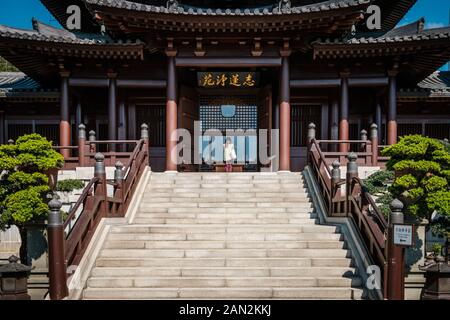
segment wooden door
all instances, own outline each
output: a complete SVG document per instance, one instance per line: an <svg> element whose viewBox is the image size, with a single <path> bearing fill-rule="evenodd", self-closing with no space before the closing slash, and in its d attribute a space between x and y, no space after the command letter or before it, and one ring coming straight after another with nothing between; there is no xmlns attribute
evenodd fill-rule
<svg viewBox="0 0 450 320"><path fill-rule="evenodd" d="M198 165L194 165L194 154L199 151L194 149L194 139L197 139L194 135L194 130L195 122L200 120L199 111L199 102L198 93L196 89L192 87L182 86L180 89L180 95L178 113L178 127L185 129L190 132L191 138L191 159L190 164L184 164L178 167L180 171L198 171Z"/></svg>
<svg viewBox="0 0 450 320"><path fill-rule="evenodd" d="M271 146L272 144L271 139L272 119L273 115L272 100L272 86L267 86L259 92L258 97L258 130L267 129L268 141L267 149L266 153L269 157L272 153ZM259 141L258 143L258 159L259 157ZM267 167L270 165L266 165L262 164L263 167Z"/></svg>

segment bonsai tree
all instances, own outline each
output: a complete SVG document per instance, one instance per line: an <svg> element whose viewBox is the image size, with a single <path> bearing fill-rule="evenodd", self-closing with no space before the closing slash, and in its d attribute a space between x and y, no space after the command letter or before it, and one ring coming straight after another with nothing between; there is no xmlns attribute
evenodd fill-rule
<svg viewBox="0 0 450 320"><path fill-rule="evenodd" d="M12 225L16 225L19 229L22 239L22 243L20 253L22 263L27 263L27 236L26 225L46 217L48 212L47 197L50 191L49 184L49 172L53 169L62 167L64 163L63 157L52 148L52 144L45 138L37 134L21 136L14 144L0 146L0 229L4 230Z"/></svg>
<svg viewBox="0 0 450 320"><path fill-rule="evenodd" d="M444 143L437 140L419 135L411 135L400 138L398 143L383 150L382 154L391 157L387 165L388 170L394 170L396 178L389 190L393 196L398 198L404 202L407 212L408 213L419 218L425 218L430 221L432 230L435 235L449 237L450 199L450 155L448 147Z"/></svg>

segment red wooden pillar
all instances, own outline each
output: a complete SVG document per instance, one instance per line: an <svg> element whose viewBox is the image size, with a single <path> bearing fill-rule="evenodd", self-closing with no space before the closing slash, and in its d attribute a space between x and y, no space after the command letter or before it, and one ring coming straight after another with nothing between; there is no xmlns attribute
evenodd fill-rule
<svg viewBox="0 0 450 320"><path fill-rule="evenodd" d="M395 70L390 70L388 73L389 78L389 82L388 111L388 118L387 129L388 133L387 142L388 145L392 145L397 143L397 84L396 77L398 72Z"/></svg>
<svg viewBox="0 0 450 320"><path fill-rule="evenodd" d="M65 71L60 73L61 79L60 105L60 141L59 145L64 148L70 146L70 133L71 129L70 122L69 94L69 77L70 73ZM69 149L62 149L61 154L66 158L70 157L71 153Z"/></svg>
<svg viewBox="0 0 450 320"><path fill-rule="evenodd" d="M117 140L117 74L110 71L107 75L109 80L108 91L108 140ZM115 151L116 147L115 143L109 146L109 151Z"/></svg>
<svg viewBox="0 0 450 320"><path fill-rule="evenodd" d="M280 92L280 147L280 154L279 171L290 171L290 150L291 118L290 93L290 81L289 58L288 54L282 55L282 58Z"/></svg>
<svg viewBox="0 0 450 320"><path fill-rule="evenodd" d="M341 103L340 110L339 133L339 140L349 140L349 83L348 79L350 75L348 71L344 71L346 72L341 72ZM349 152L349 145L341 143L339 146L339 152Z"/></svg>
<svg viewBox="0 0 450 320"><path fill-rule="evenodd" d="M176 51L167 52L168 58L167 88L166 118L166 171L172 172L177 170L177 153L176 151L177 141L171 139L172 134L177 130L177 83L176 68L175 61Z"/></svg>

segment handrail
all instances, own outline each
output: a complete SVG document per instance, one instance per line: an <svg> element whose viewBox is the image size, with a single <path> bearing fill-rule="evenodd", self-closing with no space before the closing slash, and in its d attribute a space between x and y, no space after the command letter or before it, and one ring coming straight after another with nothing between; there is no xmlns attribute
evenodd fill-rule
<svg viewBox="0 0 450 320"><path fill-rule="evenodd" d="M336 165L336 169L331 170L327 162L326 155L320 148L320 141L316 141L313 137L310 141L307 160L310 166L321 191L324 202L327 207L327 216L332 217L341 216L344 210L345 216L353 219L365 243L373 262L383 270L383 284L387 284L387 244L386 246L388 227L388 223L356 172L352 175L347 173L347 179L341 179L339 165ZM366 141L354 141L349 140L341 142L362 143ZM351 161L356 161L353 157ZM344 192L344 187L345 185L346 191Z"/></svg>
<svg viewBox="0 0 450 320"><path fill-rule="evenodd" d="M375 202L371 196L370 193L368 193L364 187L364 183L359 177L355 177L354 176L353 181L361 186L361 191L367 198L367 200L372 208L374 213L375 213L375 216L381 225L382 227L386 229L388 227L388 223Z"/></svg>
<svg viewBox="0 0 450 320"><path fill-rule="evenodd" d="M67 266L78 264L82 257L100 221L104 217L123 217L125 214L131 200L134 191L145 167L148 163L148 145L145 139L137 141L128 141L128 143L135 143L136 147L132 153L124 153L124 155L129 155L127 166L124 172L125 176L123 183L117 181L111 182L96 176L89 181L78 200L71 209L67 218L63 225L64 230L66 230L66 249L65 251ZM114 186L114 192L112 197L107 197L106 184ZM77 218L73 226L69 225ZM70 226L70 231L66 229ZM82 208L81 213L78 211Z"/></svg>
<svg viewBox="0 0 450 320"><path fill-rule="evenodd" d="M71 209L69 215L64 223L64 229L66 229L68 225L69 226L71 222L75 217L77 211L85 201L91 191L92 187L100 180L96 177L95 177L90 180L88 184L85 188L75 204Z"/></svg>

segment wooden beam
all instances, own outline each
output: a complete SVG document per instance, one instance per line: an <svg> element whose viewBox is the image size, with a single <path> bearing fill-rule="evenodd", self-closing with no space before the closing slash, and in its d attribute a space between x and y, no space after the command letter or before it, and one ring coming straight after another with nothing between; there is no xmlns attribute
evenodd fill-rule
<svg viewBox="0 0 450 320"><path fill-rule="evenodd" d="M291 88L326 88L339 87L341 84L341 79L337 78L330 78L326 79L313 79L291 80L290 82ZM349 78L348 81L350 87L377 86L388 86L388 77L373 77L371 78Z"/></svg>
<svg viewBox="0 0 450 320"><path fill-rule="evenodd" d="M160 80L150 80L128 79L117 79L117 87L124 88L166 88L166 81ZM103 79L81 78L69 78L69 86L74 87L108 87L109 83L109 80L105 78Z"/></svg>
<svg viewBox="0 0 450 320"><path fill-rule="evenodd" d="M213 58L203 57L199 58L189 57L178 57L175 59L177 67L224 67L229 68L250 67L281 67L281 58L265 58L257 57L249 58L251 57L239 58Z"/></svg>

